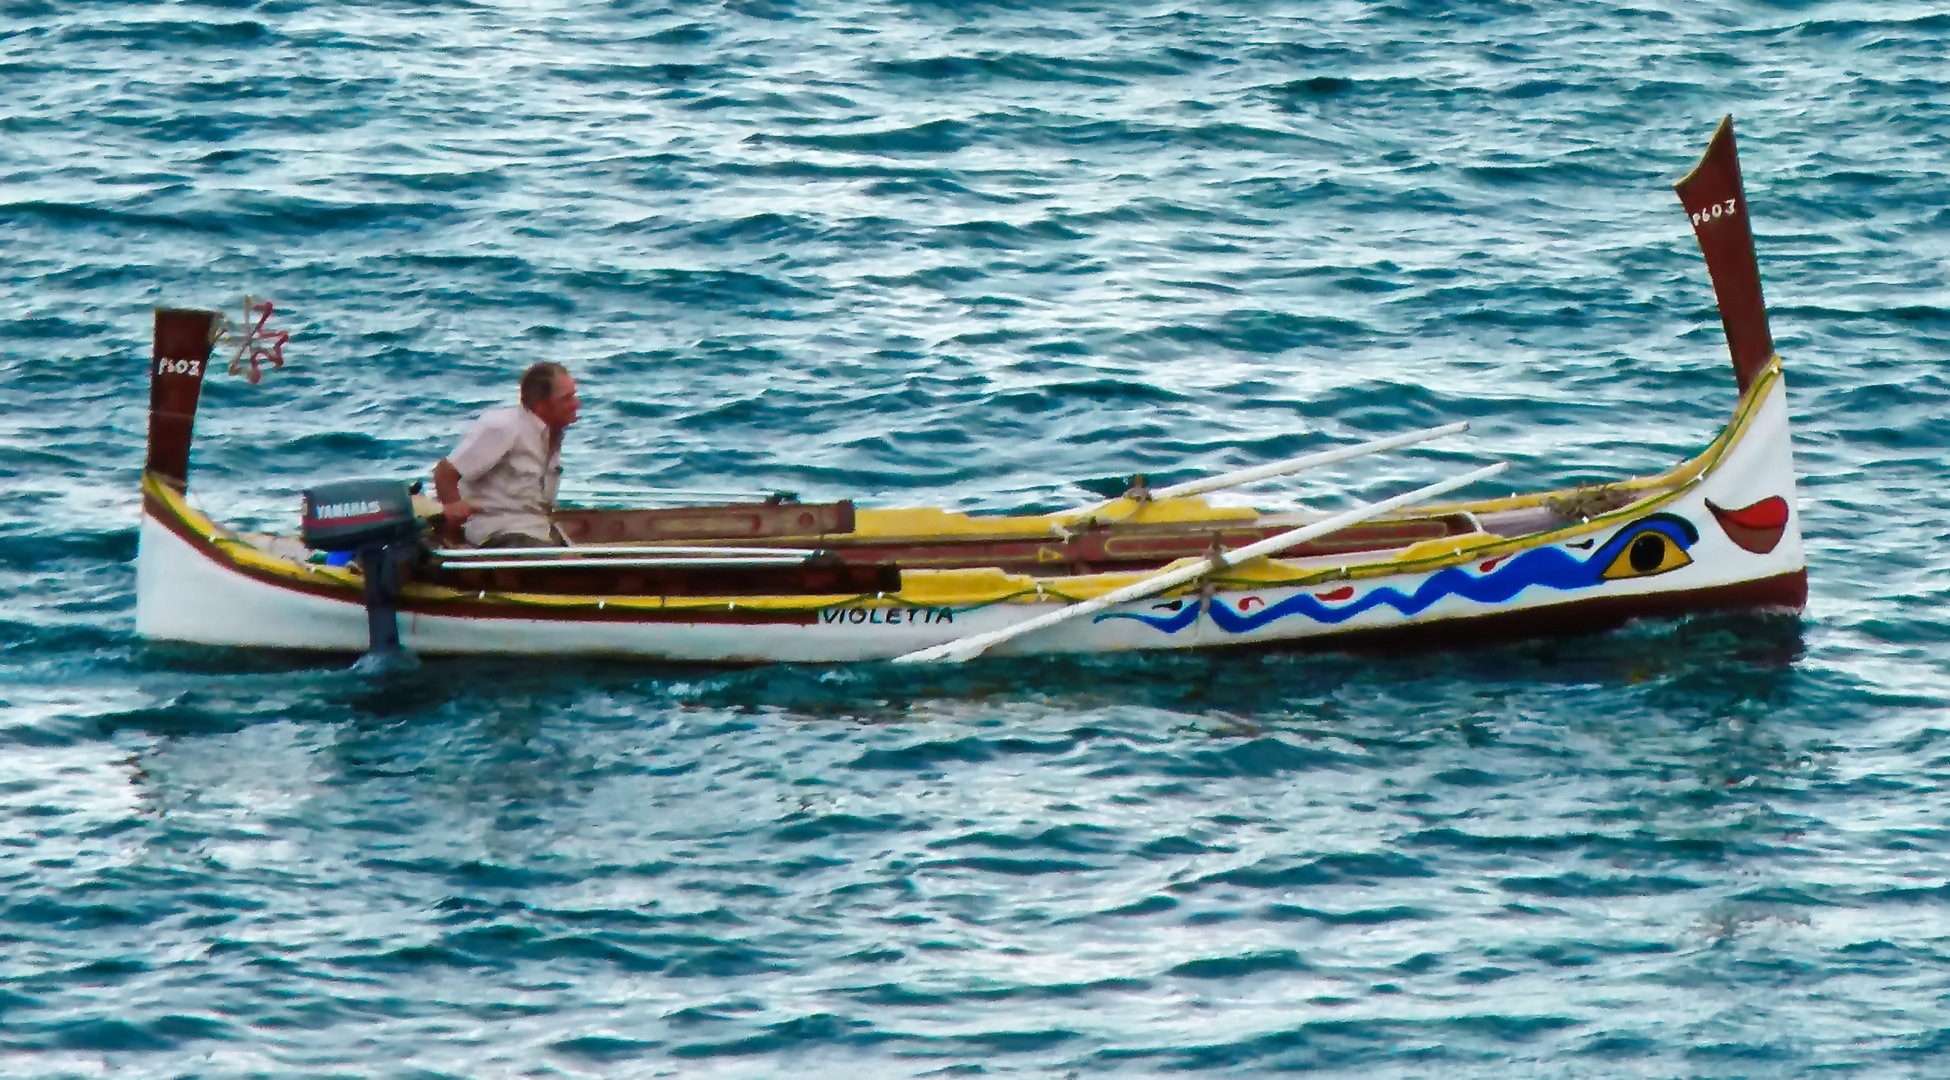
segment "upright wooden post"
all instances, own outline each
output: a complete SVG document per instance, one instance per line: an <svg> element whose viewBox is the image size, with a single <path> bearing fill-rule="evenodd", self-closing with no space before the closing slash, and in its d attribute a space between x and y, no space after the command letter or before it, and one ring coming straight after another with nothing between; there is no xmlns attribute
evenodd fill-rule
<svg viewBox="0 0 1950 1080"><path fill-rule="evenodd" d="M1714 287L1739 390L1743 395L1774 355L1731 117L1722 120L1698 165L1674 186L1691 221Z"/></svg>
<svg viewBox="0 0 1950 1080"><path fill-rule="evenodd" d="M151 392L146 470L186 489L190 449L202 382L212 351L217 314L209 311L159 308L155 312L152 347Z"/></svg>

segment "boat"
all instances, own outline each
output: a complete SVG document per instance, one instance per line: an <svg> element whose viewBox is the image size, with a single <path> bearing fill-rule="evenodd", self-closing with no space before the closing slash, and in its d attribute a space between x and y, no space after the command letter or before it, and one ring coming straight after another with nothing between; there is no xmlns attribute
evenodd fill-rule
<svg viewBox="0 0 1950 1080"><path fill-rule="evenodd" d="M149 438L136 569L138 634L154 641L347 653L597 655L708 663L958 662L978 656L1219 648L1425 648L1614 628L1630 620L1729 609L1803 610L1808 595L1783 371L1770 334L1730 116L1722 120L1697 166L1675 185L1710 272L1739 394L1730 422L1699 454L1660 474L1500 498L1431 502L1501 469L1491 466L1337 514L1215 505L1211 492L1456 433L1459 423L1164 488L1131 490L1089 506L1043 514L971 514L936 508L800 502L786 495L693 505L564 507L553 516L563 546L485 551L443 539L436 505L399 480L341 482L308 491L295 533L228 528L194 508L188 498L189 452L200 389L226 322L212 311L161 308L155 314ZM248 304L231 369L252 377L282 362L282 341L265 331L272 307Z"/></svg>

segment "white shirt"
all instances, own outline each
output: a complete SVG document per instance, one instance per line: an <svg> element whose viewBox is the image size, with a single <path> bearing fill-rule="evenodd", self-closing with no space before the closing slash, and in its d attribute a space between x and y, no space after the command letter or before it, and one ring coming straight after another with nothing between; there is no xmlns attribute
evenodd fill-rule
<svg viewBox="0 0 1950 1080"><path fill-rule="evenodd" d="M447 459L460 474L459 496L475 509L462 528L468 543L479 545L494 534L513 531L545 540L551 540L549 515L553 510L561 473L559 443L552 439L548 424L524 407L495 410L484 415Z"/></svg>

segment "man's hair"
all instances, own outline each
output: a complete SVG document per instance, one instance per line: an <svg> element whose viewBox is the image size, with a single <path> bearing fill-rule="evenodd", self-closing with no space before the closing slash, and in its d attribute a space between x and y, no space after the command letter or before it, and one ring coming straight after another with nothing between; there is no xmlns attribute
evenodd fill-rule
<svg viewBox="0 0 1950 1080"><path fill-rule="evenodd" d="M554 394L557 380L569 374L566 368L559 363L543 361L532 364L523 374L520 381L520 401L526 407L549 400Z"/></svg>

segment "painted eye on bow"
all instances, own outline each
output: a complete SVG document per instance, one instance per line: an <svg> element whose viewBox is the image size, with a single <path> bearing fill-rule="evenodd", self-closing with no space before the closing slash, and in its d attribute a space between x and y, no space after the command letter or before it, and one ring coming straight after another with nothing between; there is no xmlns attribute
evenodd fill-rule
<svg viewBox="0 0 1950 1080"><path fill-rule="evenodd" d="M1672 537L1657 529L1646 529L1633 538L1612 560L1600 575L1600 580L1617 580L1657 575L1690 565L1694 560Z"/></svg>

